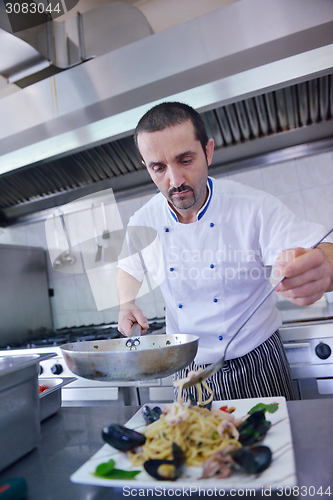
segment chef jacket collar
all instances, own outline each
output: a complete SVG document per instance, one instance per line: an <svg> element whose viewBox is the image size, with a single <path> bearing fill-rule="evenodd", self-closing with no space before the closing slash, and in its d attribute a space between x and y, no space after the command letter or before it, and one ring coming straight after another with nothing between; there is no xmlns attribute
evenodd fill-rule
<svg viewBox="0 0 333 500"><path fill-rule="evenodd" d="M211 178L207 177L207 186L209 191L207 199L205 203L198 212L197 215L197 220L199 220L203 217L206 212L211 201L213 190L213 184ZM178 222L178 218L174 210L169 206L168 206L170 213L174 219Z"/></svg>

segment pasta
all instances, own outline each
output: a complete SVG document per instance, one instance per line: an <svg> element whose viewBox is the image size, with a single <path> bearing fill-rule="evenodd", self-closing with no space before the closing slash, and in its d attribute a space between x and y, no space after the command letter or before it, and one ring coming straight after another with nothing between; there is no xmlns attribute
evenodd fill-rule
<svg viewBox="0 0 333 500"><path fill-rule="evenodd" d="M197 371L191 371L189 372L187 377L182 379L174 380L174 385L175 387L179 387L178 398L178 403L180 403L182 394L183 386L184 384L196 375L200 373L202 371L202 367ZM210 393L210 397L204 403L202 400L202 395L201 384L196 384L196 385L198 392L198 404L202 406L204 406L208 404L212 401L214 395L213 391L209 388L205 380L201 382L203 386L204 386L208 393Z"/></svg>
<svg viewBox="0 0 333 500"><path fill-rule="evenodd" d="M237 447L241 446L238 440L237 422L232 414L216 409L209 410L199 406L190 406L189 401L185 404L175 402L165 407L160 419L147 426L142 432L146 437L146 443L139 449L127 453L133 465L138 466L150 459L159 459L172 460L172 442L177 443L186 454L188 466L201 466L203 462L218 451L223 449L230 445Z"/></svg>

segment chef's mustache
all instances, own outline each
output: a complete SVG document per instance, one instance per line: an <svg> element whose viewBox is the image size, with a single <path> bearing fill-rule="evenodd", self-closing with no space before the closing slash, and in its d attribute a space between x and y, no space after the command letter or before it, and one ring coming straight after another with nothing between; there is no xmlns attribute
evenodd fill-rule
<svg viewBox="0 0 333 500"><path fill-rule="evenodd" d="M177 188L173 188L169 190L168 194L170 195L168 196L172 196L172 194L176 193L180 193L184 191L193 191L193 188L191 186L185 185L181 185L181 186Z"/></svg>

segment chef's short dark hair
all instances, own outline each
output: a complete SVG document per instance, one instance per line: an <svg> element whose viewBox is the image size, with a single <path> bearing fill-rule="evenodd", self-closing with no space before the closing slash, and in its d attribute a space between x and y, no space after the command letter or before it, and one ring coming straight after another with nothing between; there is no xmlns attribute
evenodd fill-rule
<svg viewBox="0 0 333 500"><path fill-rule="evenodd" d="M138 134L141 132L152 132L161 131L168 127L171 127L186 122L190 120L194 127L196 140L200 141L202 147L206 156L206 146L208 142L208 135L203 121L199 113L191 107L183 103L177 102L163 102L150 109L139 121L134 134L134 139L136 146L139 152L138 141Z"/></svg>

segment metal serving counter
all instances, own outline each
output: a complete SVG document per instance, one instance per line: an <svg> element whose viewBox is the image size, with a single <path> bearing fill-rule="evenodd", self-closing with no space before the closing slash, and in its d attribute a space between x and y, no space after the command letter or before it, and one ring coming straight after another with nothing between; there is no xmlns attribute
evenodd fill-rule
<svg viewBox="0 0 333 500"><path fill-rule="evenodd" d="M70 483L69 477L74 472L103 445L101 437L101 430L104 425L110 423L118 423L123 424L137 411L137 407L122 407L99 406L101 407L61 408L59 412L42 423L42 436L40 444L37 448L0 474L0 484L6 480L18 477L24 477L28 485L28 500L114 500L126 498L121 489L107 488ZM290 416L298 480L302 499L308 498L326 500L333 496L332 478L333 464L333 399L319 401L312 400L304 401L293 401L287 403ZM286 497L278 494L276 498L297 498L286 491ZM129 486L135 487L134 483L129 482ZM258 492L255 498L262 498ZM275 498L272 491L270 498ZM136 496L140 496L137 489ZM150 499L155 497L149 494Z"/></svg>
<svg viewBox="0 0 333 500"><path fill-rule="evenodd" d="M325 294L322 298L313 304L308 306L298 306L280 296L277 303L277 307L282 314L283 318L283 324L289 324L297 322L302 322L326 320L333 320L333 302L328 302Z"/></svg>

